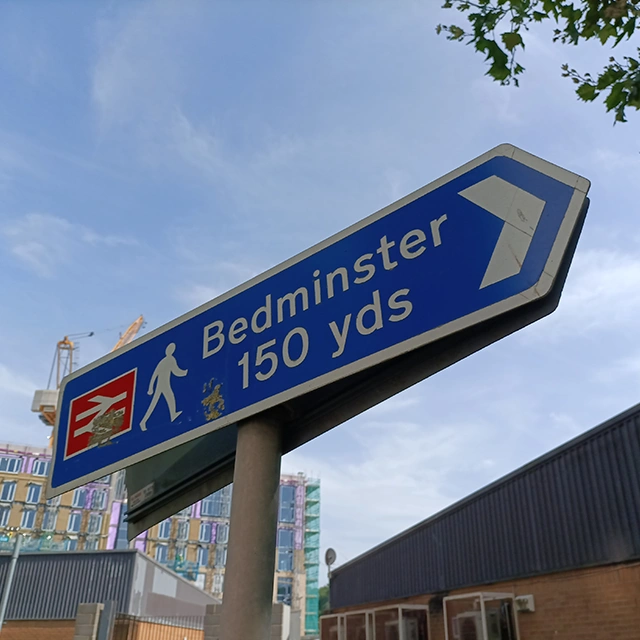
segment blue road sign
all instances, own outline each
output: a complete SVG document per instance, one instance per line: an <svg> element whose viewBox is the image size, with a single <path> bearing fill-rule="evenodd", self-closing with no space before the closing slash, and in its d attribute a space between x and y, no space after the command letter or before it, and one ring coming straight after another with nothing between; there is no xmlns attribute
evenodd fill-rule
<svg viewBox="0 0 640 640"><path fill-rule="evenodd" d="M53 466L47 496L55 495L365 369L543 297L550 290L589 189L589 181L507 144L501 146L239 287L65 378L60 393Z"/></svg>

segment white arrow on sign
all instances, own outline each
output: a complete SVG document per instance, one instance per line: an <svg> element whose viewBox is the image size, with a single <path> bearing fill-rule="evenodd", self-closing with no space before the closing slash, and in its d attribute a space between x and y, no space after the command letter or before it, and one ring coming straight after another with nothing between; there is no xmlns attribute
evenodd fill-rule
<svg viewBox="0 0 640 640"><path fill-rule="evenodd" d="M461 196L504 221L504 225L480 286L484 288L518 274L522 267L546 202L496 176L492 176L458 193Z"/></svg>

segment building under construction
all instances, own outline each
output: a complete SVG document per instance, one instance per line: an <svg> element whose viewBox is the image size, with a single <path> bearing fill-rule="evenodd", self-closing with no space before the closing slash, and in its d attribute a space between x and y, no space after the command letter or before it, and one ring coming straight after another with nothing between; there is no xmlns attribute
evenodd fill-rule
<svg viewBox="0 0 640 640"><path fill-rule="evenodd" d="M223 595L232 488L226 487L163 521L142 534L130 544L127 539L127 505L124 472L116 473L50 500L44 499L44 488L51 458L51 449L7 444L0 446L0 550L9 551L13 546L13 536L18 532L23 534L23 551L79 551L136 548L219 599ZM320 481L298 474L281 476L276 564L274 579L274 601L290 604L292 611L300 611L301 635L318 634L318 592L320 525Z"/></svg>

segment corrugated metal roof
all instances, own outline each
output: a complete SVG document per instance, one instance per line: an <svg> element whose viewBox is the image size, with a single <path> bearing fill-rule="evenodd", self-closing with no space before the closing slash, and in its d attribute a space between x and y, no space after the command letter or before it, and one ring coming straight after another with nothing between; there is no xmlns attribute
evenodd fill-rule
<svg viewBox="0 0 640 640"><path fill-rule="evenodd" d="M7 620L44 619L74 619L78 603L116 601L118 612L127 612L136 555L135 549L122 551L90 552L29 553L19 556L7 610ZM0 558L0 590L4 588L11 555L2 554Z"/></svg>
<svg viewBox="0 0 640 640"><path fill-rule="evenodd" d="M331 604L334 609L416 595L435 593L540 574L640 559L640 476L637 471L640 458L640 404L625 412L406 531L333 571L331 581Z"/></svg>

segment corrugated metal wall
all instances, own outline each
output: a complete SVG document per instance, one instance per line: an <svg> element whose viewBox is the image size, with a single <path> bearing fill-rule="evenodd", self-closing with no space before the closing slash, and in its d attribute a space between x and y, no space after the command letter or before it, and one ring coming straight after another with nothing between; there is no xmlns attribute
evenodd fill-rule
<svg viewBox="0 0 640 640"><path fill-rule="evenodd" d="M136 554L134 550L117 552L101 552L33 553L21 555L18 560L6 616L7 620L74 619L78 604L116 600L118 612L127 612L128 603ZM10 559L9 555L1 555L0 560L0 594L4 587Z"/></svg>
<svg viewBox="0 0 640 640"><path fill-rule="evenodd" d="M631 560L640 558L640 404L434 517L422 523L333 572L331 583L331 607L338 608L421 594L429 594L538 574Z"/></svg>

